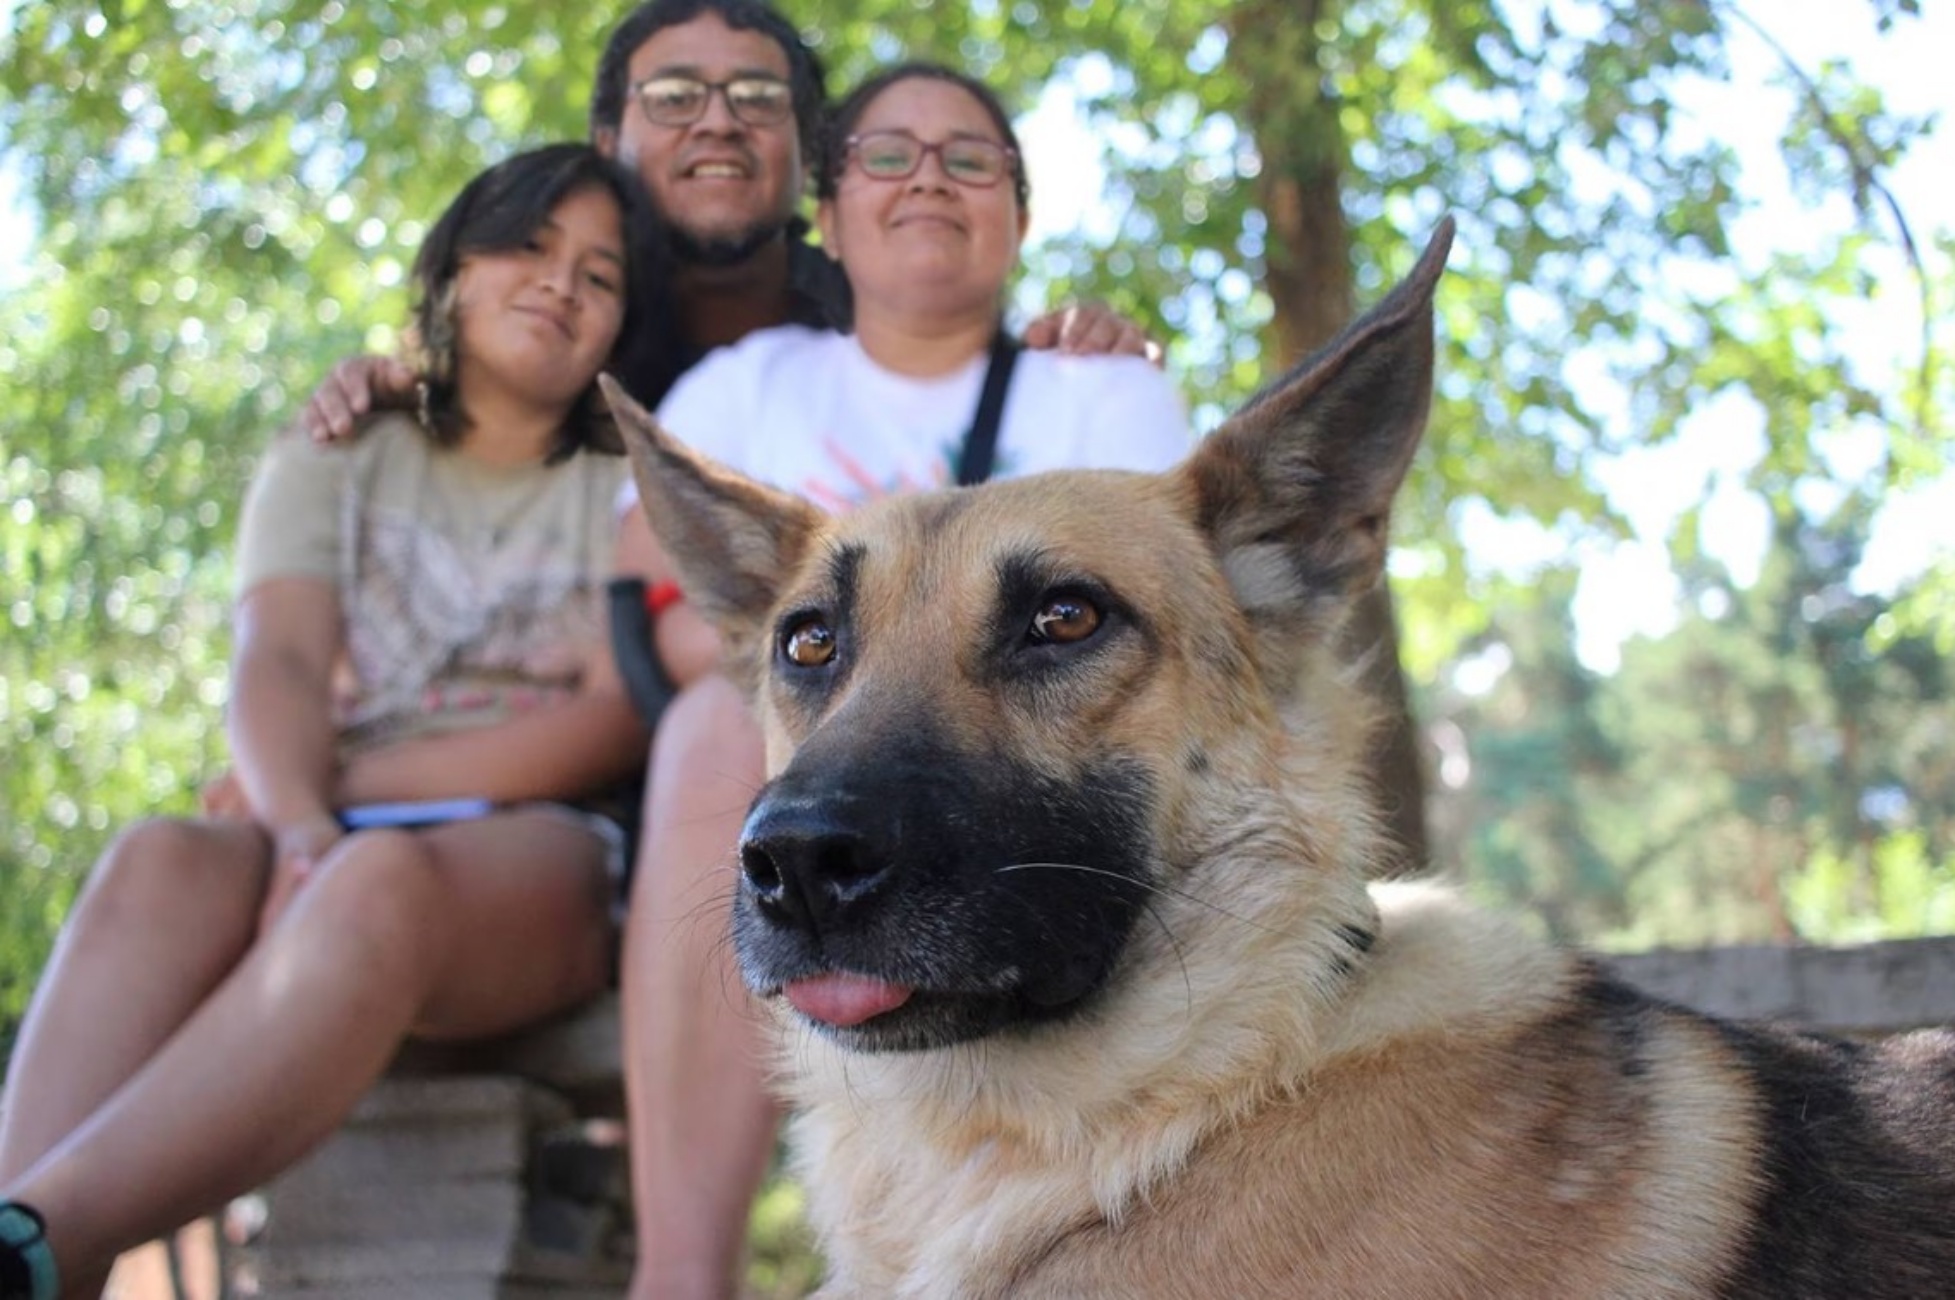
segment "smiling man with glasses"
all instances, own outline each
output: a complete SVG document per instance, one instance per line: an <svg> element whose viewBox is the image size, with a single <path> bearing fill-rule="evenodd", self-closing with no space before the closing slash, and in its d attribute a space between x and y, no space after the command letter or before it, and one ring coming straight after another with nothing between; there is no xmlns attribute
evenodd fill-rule
<svg viewBox="0 0 1955 1300"><path fill-rule="evenodd" d="M689 126L704 115L713 92L724 94L728 110L742 122L751 127L775 126L785 122L793 110L789 84L773 76L749 75L713 83L680 73L655 76L632 84L632 92L650 121L663 126Z"/></svg>
<svg viewBox="0 0 1955 1300"><path fill-rule="evenodd" d="M613 33L599 64L592 104L592 139L638 173L667 222L679 264L676 291L684 336L694 357L761 327L788 321L832 328L847 324L847 296L826 258L807 246L795 214L803 192L804 158L812 157L819 140L824 96L821 65L783 16L755 0L655 0L631 13Z"/></svg>

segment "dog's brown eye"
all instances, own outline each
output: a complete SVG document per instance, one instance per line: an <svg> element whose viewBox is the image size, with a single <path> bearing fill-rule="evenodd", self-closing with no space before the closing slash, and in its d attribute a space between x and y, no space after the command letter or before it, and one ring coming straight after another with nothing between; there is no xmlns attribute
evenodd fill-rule
<svg viewBox="0 0 1955 1300"><path fill-rule="evenodd" d="M1092 635L1100 625L1101 615L1097 607L1083 598L1066 596L1049 599L1034 615L1031 621L1031 635L1036 640L1061 644L1069 644L1083 640Z"/></svg>
<svg viewBox="0 0 1955 1300"><path fill-rule="evenodd" d="M798 666L811 668L823 666L832 661L836 652L836 640L833 632L826 623L816 618L808 618L794 625L784 637L783 651L788 660Z"/></svg>

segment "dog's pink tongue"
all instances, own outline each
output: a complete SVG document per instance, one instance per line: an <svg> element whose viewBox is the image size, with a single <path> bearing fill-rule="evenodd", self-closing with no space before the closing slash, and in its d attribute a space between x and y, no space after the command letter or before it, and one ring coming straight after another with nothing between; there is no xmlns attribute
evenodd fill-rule
<svg viewBox="0 0 1955 1300"><path fill-rule="evenodd" d="M858 975L838 973L793 982L783 987L784 996L797 1011L811 1019L839 1027L853 1026L899 1007L911 997L913 989Z"/></svg>

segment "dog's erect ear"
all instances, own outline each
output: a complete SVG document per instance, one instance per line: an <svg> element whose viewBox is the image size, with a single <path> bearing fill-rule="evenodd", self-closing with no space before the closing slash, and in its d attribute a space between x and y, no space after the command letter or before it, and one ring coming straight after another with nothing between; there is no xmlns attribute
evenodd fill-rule
<svg viewBox="0 0 1955 1300"><path fill-rule="evenodd" d="M764 486L695 453L672 437L609 374L600 376L599 384L616 420L653 534L675 567L688 600L729 639L729 650L759 630L782 584L794 572L823 518L819 510L799 497Z"/></svg>
<svg viewBox="0 0 1955 1300"><path fill-rule="evenodd" d="M1450 217L1443 221L1410 276L1327 345L1267 388L1204 440L1179 473L1190 479L1201 525L1214 541L1220 561L1246 613L1266 646L1321 632L1340 618L1348 602L1378 580L1385 560L1390 503L1410 463L1429 413L1433 374L1433 292L1450 248L1454 226Z"/></svg>

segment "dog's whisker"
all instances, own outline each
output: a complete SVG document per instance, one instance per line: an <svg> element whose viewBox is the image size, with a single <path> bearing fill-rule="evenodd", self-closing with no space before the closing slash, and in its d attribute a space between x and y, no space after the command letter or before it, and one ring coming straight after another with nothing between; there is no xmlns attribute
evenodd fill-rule
<svg viewBox="0 0 1955 1300"><path fill-rule="evenodd" d="M1288 932L1234 912L1212 901L1185 890L1145 880L1119 872L1084 864L1055 862L1023 862L997 868L995 873L1000 875L1025 870L1051 870L1076 872L1107 877L1167 897L1177 898L1207 909L1230 920L1272 936L1280 936Z"/></svg>
<svg viewBox="0 0 1955 1300"><path fill-rule="evenodd" d="M718 904L729 905L737 895L739 886L737 868L732 859L728 858L705 872L694 881L689 889L695 893L703 889L712 891L712 896L706 901Z"/></svg>
<svg viewBox="0 0 1955 1300"><path fill-rule="evenodd" d="M706 769L706 773L726 784L741 789L749 799L760 791L765 782L756 783L747 775L744 769L738 770L729 769L716 765Z"/></svg>
<svg viewBox="0 0 1955 1300"><path fill-rule="evenodd" d="M844 1058L841 1063L841 1074L844 1091L850 1112L859 1119L869 1110L855 1078L852 1059ZM806 1046L811 1050L814 1045L810 1042Z"/></svg>
<svg viewBox="0 0 1955 1300"><path fill-rule="evenodd" d="M674 925L695 926L711 924L726 928L735 891L709 880L695 883L688 892L695 893L703 889L712 889L712 893L685 907L675 918Z"/></svg>
<svg viewBox="0 0 1955 1300"><path fill-rule="evenodd" d="M1082 864L1046 863L1019 863L999 869L998 874L1029 868L1045 868L1103 875L1125 882L1135 883L1164 896L1177 897L1206 906L1234 920L1244 920L1186 892L1157 885L1115 872ZM1192 980L1188 972L1183 945L1166 919L1151 901L1144 899L1139 904L1159 929L1172 950L1184 983L1184 1014L1193 1016ZM1035 921L1050 934L1044 913L1030 898L1021 900Z"/></svg>
<svg viewBox="0 0 1955 1300"><path fill-rule="evenodd" d="M1188 1017L1193 1017L1193 1001L1192 980L1188 970L1184 950L1180 939L1151 902L1143 901L1142 907L1159 927L1174 956L1184 984L1184 1014Z"/></svg>

